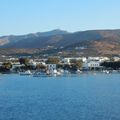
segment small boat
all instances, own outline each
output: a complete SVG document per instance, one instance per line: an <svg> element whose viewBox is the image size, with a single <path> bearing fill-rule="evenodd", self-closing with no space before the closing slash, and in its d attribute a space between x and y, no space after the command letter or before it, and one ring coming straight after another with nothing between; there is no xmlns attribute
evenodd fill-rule
<svg viewBox="0 0 120 120"><path fill-rule="evenodd" d="M35 72L33 75L33 77L41 77L46 76L46 74L42 72Z"/></svg>
<svg viewBox="0 0 120 120"><path fill-rule="evenodd" d="M57 72L56 74L57 76L61 76L61 72Z"/></svg>
<svg viewBox="0 0 120 120"><path fill-rule="evenodd" d="M33 77L40 77L41 76L41 72L35 72L33 75Z"/></svg>
<svg viewBox="0 0 120 120"><path fill-rule="evenodd" d="M48 70L46 73L47 75L52 76L60 76L61 74L61 72L58 72L56 69L51 71Z"/></svg>
<svg viewBox="0 0 120 120"><path fill-rule="evenodd" d="M82 73L82 71L78 69L76 72L78 74Z"/></svg>
<svg viewBox="0 0 120 120"><path fill-rule="evenodd" d="M65 72L63 71L65 70L61 69L56 70L62 74Z"/></svg>
<svg viewBox="0 0 120 120"><path fill-rule="evenodd" d="M105 70L103 70L103 73L109 74L110 72L111 71Z"/></svg>
<svg viewBox="0 0 120 120"><path fill-rule="evenodd" d="M70 72L68 70L64 70L64 74L69 74Z"/></svg>
<svg viewBox="0 0 120 120"><path fill-rule="evenodd" d="M23 75L32 75L32 72L29 70L28 70L24 72L21 72L18 74Z"/></svg>

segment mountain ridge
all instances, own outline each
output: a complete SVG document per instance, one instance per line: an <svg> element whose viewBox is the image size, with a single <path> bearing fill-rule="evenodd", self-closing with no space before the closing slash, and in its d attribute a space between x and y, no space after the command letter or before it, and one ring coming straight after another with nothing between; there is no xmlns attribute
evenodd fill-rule
<svg viewBox="0 0 120 120"><path fill-rule="evenodd" d="M107 54L120 54L120 29L112 30L92 30L82 31L72 32L72 33L62 30L57 29L55 30L54 30L46 32L41 32L33 33L25 35L16 36L12 35L10 36L6 36L0 37L0 48L7 48L26 49L42 48L46 48L46 49L50 46L52 46L53 50L55 48L59 49L61 48L65 48L62 50L68 51L75 50L80 53L86 54L87 52L93 54L102 54L100 55ZM79 51L76 50L76 47L83 48L85 49L79 49Z"/></svg>

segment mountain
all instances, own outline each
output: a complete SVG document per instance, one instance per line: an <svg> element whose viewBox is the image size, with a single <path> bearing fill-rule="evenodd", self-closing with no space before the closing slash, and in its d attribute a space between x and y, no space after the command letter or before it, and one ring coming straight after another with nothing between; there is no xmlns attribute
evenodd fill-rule
<svg viewBox="0 0 120 120"><path fill-rule="evenodd" d="M34 39L41 38L57 35L61 35L66 34L69 32L58 29L56 29L51 31L46 32L42 32L32 33L25 35L20 35L18 36L14 35L4 36L0 37L0 47L5 48L9 47L13 47L16 46L17 48L17 44L21 42L22 44L24 40L27 40L28 44L30 41L36 42L32 40Z"/></svg>
<svg viewBox="0 0 120 120"><path fill-rule="evenodd" d="M65 51L70 53L72 51L76 51L77 54L90 55L112 55L110 54L116 55L120 54L120 30L96 30L82 31L78 32L70 33L69 32L57 29L58 30L54 30L47 32L41 32L24 35L18 36L13 35L0 37L0 47L3 48L29 49L36 49L38 48L43 49L41 48L48 49L51 45L51 49L56 49L59 50L55 52Z"/></svg>

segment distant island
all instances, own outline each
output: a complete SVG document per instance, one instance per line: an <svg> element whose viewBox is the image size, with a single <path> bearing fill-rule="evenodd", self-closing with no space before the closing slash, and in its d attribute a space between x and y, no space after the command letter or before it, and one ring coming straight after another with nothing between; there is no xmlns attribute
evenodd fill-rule
<svg viewBox="0 0 120 120"><path fill-rule="evenodd" d="M47 56L51 55L64 56L115 56L120 55L120 30L97 30L81 31L75 32L73 33L58 29L50 31L46 32L43 32L33 33L25 35L15 35L1 36L0 39L0 55L29 55L42 55Z"/></svg>

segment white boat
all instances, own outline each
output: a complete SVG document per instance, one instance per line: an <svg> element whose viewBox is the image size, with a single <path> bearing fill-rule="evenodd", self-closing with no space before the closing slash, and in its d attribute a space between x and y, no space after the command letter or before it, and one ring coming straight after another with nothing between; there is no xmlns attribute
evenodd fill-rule
<svg viewBox="0 0 120 120"><path fill-rule="evenodd" d="M59 76L61 75L61 72L57 72L56 75Z"/></svg>
<svg viewBox="0 0 120 120"><path fill-rule="evenodd" d="M47 75L52 76L60 76L61 74L61 72L59 72L55 69L56 70L51 70L50 72L49 69L46 73Z"/></svg>
<svg viewBox="0 0 120 120"><path fill-rule="evenodd" d="M70 72L68 70L64 70L64 74L69 74Z"/></svg>
<svg viewBox="0 0 120 120"><path fill-rule="evenodd" d="M32 75L32 72L29 70L28 70L24 72L21 72L18 74L23 75Z"/></svg>
<svg viewBox="0 0 120 120"><path fill-rule="evenodd" d="M110 72L111 71L105 70L103 70L103 73L109 74Z"/></svg>
<svg viewBox="0 0 120 120"><path fill-rule="evenodd" d="M46 76L45 73L39 72L35 72L33 75L33 77L41 77Z"/></svg>
<svg viewBox="0 0 120 120"><path fill-rule="evenodd" d="M33 75L33 77L40 77L41 75L41 73L39 72L35 72Z"/></svg>
<svg viewBox="0 0 120 120"><path fill-rule="evenodd" d="M82 73L82 71L78 69L76 72L78 74Z"/></svg>
<svg viewBox="0 0 120 120"><path fill-rule="evenodd" d="M61 69L56 70L62 74L65 72L63 71L65 70Z"/></svg>

